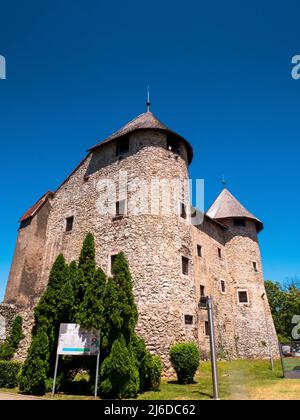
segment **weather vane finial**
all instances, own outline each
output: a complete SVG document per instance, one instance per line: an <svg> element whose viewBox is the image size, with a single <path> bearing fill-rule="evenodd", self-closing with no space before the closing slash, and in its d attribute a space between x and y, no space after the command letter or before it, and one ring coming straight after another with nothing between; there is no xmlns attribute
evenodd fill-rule
<svg viewBox="0 0 300 420"><path fill-rule="evenodd" d="M150 112L150 104L151 106L150 99L150 88L148 84L147 93L147 112Z"/></svg>

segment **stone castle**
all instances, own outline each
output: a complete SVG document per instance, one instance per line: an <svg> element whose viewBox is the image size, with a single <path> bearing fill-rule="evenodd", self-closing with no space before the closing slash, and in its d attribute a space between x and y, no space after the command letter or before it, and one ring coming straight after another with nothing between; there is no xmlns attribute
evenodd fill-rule
<svg viewBox="0 0 300 420"><path fill-rule="evenodd" d="M122 250L127 256L134 283L134 291L139 313L137 332L144 338L150 351L162 357L167 372L169 368L168 353L170 346L177 342L192 341L197 342L203 356L209 351L209 331L206 311L199 306L200 297L209 295L213 297L215 316L215 331L220 356L235 358L264 358L278 354L277 338L264 287L258 234L263 228L263 223L242 206L228 190L224 189L198 225L190 223L188 215L191 202L183 196L178 206L179 211L166 215L159 212L131 212L125 200L116 199L112 212L100 213L96 204L99 199L99 181L106 179L112 180L117 186L117 192L121 198L120 173L127 173L128 185L138 178L149 182L153 179L186 181L189 177L188 167L193 158L193 148L188 141L162 124L149 110L139 116L109 137L89 150L86 156L55 192L48 192L21 218L18 238L4 301L0 308L0 314L6 322L2 330L2 340L17 312L24 317L25 338L16 357L24 359L30 340L30 333L33 321L33 308L46 287L50 269L58 254L63 253L68 261L78 259L83 240L88 231L94 234L96 245L97 263L109 276L114 256ZM129 199L133 192L132 187L128 193Z"/></svg>

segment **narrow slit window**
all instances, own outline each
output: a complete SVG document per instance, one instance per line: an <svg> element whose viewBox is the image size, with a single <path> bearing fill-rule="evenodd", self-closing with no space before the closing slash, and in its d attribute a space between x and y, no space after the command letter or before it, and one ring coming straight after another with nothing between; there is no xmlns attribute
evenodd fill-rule
<svg viewBox="0 0 300 420"><path fill-rule="evenodd" d="M182 202L180 202L180 214L181 218L185 219L187 218L186 205Z"/></svg>
<svg viewBox="0 0 300 420"><path fill-rule="evenodd" d="M74 220L74 216L70 216L72 217L68 217L66 220L66 232L71 232L73 230Z"/></svg>
<svg viewBox="0 0 300 420"><path fill-rule="evenodd" d="M226 293L226 284L224 280L221 280L220 284L221 288L221 292L224 293Z"/></svg>
<svg viewBox="0 0 300 420"><path fill-rule="evenodd" d="M200 285L200 297L205 297L205 286L204 285Z"/></svg>
<svg viewBox="0 0 300 420"><path fill-rule="evenodd" d="M205 321L205 334L208 338L210 336L210 332L209 325L208 321Z"/></svg>
<svg viewBox="0 0 300 420"><path fill-rule="evenodd" d="M221 248L218 248L218 255L219 259L222 259L222 252Z"/></svg>
<svg viewBox="0 0 300 420"><path fill-rule="evenodd" d="M117 201L116 204L116 211L115 216L118 217L123 217L125 214L125 200L120 200L122 201Z"/></svg>
<svg viewBox="0 0 300 420"><path fill-rule="evenodd" d="M197 246L197 253L198 257L202 257L202 246L198 245Z"/></svg>
<svg viewBox="0 0 300 420"><path fill-rule="evenodd" d="M193 325L193 316L191 315L185 315L185 325Z"/></svg>
<svg viewBox="0 0 300 420"><path fill-rule="evenodd" d="M189 259L186 257L182 257L182 274L187 275L189 274Z"/></svg>
<svg viewBox="0 0 300 420"><path fill-rule="evenodd" d="M253 262L252 265L253 263L253 268L255 272L258 272L258 269L257 262Z"/></svg>
<svg viewBox="0 0 300 420"><path fill-rule="evenodd" d="M112 276L113 273L113 267L117 257L117 254L113 255L111 255L110 260L110 270Z"/></svg>

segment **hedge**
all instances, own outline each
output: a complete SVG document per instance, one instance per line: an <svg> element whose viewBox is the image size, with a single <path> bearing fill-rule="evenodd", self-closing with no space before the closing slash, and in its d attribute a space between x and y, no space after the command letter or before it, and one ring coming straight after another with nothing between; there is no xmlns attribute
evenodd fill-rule
<svg viewBox="0 0 300 420"><path fill-rule="evenodd" d="M193 383L195 374L199 366L200 359L200 355L197 346L193 343L180 343L173 346L170 350L170 360L173 367L176 372L178 379L179 384L189 384Z"/></svg>
<svg viewBox="0 0 300 420"><path fill-rule="evenodd" d="M11 389L17 387L18 385L18 376L22 366L22 363L18 362L10 361L0 361L0 388L7 388Z"/></svg>

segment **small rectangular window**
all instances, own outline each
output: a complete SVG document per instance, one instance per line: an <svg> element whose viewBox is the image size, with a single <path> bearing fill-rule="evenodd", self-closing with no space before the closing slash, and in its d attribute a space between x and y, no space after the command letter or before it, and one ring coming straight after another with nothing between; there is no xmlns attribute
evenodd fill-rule
<svg viewBox="0 0 300 420"><path fill-rule="evenodd" d="M221 248L218 248L218 256L221 260L222 258L222 252Z"/></svg>
<svg viewBox="0 0 300 420"><path fill-rule="evenodd" d="M191 315L185 315L185 324L188 325L193 325L193 316Z"/></svg>
<svg viewBox="0 0 300 420"><path fill-rule="evenodd" d="M246 291L238 291L238 293L239 303L246 304L248 303L248 292Z"/></svg>
<svg viewBox="0 0 300 420"><path fill-rule="evenodd" d="M180 216L184 219L186 219L187 218L186 205L182 202L180 202Z"/></svg>
<svg viewBox="0 0 300 420"><path fill-rule="evenodd" d="M182 257L182 274L187 275L189 274L189 259L185 257Z"/></svg>
<svg viewBox="0 0 300 420"><path fill-rule="evenodd" d="M66 232L71 232L73 229L74 220L74 216L70 217L69 216L66 220Z"/></svg>
<svg viewBox="0 0 300 420"><path fill-rule="evenodd" d="M205 286L201 285L200 286L200 297L205 297Z"/></svg>
<svg viewBox="0 0 300 420"><path fill-rule="evenodd" d="M198 257L202 257L202 246L198 245L197 246L197 253Z"/></svg>
<svg viewBox="0 0 300 420"><path fill-rule="evenodd" d="M210 330L208 321L205 321L205 334L208 338L210 335Z"/></svg>
<svg viewBox="0 0 300 420"><path fill-rule="evenodd" d="M224 280L221 280L220 284L221 288L221 292L224 293L226 293L226 284Z"/></svg>
<svg viewBox="0 0 300 420"><path fill-rule="evenodd" d="M255 272L258 272L258 267L256 262L251 263L253 264L253 268Z"/></svg>
<svg viewBox="0 0 300 420"><path fill-rule="evenodd" d="M125 205L126 201L125 200L121 200L121 201L116 202L116 211L115 216L118 217L123 217L125 214Z"/></svg>
<svg viewBox="0 0 300 420"><path fill-rule="evenodd" d="M245 219L241 218L237 218L232 222L234 222L234 226L240 227L244 227L246 226L246 222Z"/></svg>
<svg viewBox="0 0 300 420"><path fill-rule="evenodd" d="M125 137L118 140L116 150L116 156L121 156L129 152L129 137Z"/></svg>

